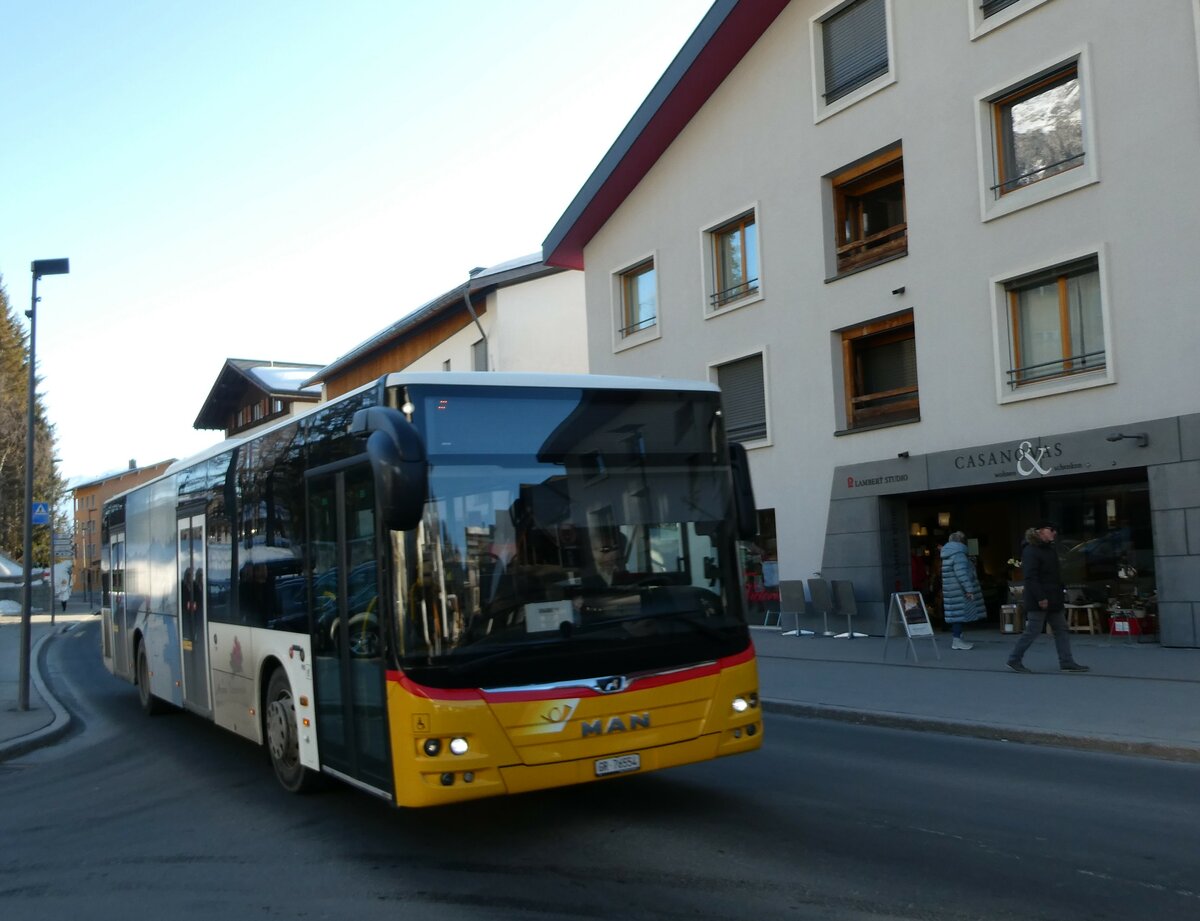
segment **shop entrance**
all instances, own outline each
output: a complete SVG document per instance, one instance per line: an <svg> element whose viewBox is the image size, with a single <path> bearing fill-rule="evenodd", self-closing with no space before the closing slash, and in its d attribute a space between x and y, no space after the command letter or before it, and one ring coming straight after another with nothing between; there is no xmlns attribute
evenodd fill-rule
<svg viewBox="0 0 1200 921"><path fill-rule="evenodd" d="M968 550L976 564L989 622L999 623L1001 605L1009 602L1009 587L1022 581L1018 561L1026 529L1045 517L1059 526L1057 546L1065 585L1079 588L1088 600L1100 604L1105 615L1110 610L1135 611L1146 617L1145 627L1152 630L1156 604L1156 584L1148 482L1143 474L1138 478L1100 482L1084 478L1056 479L1053 489L1044 482L1016 488L973 488L917 494L908 497L908 527L913 586L924 593L934 624L942 624L940 584L940 549L952 532L962 530L968 538ZM1099 630L1108 631L1106 615L1100 619Z"/></svg>

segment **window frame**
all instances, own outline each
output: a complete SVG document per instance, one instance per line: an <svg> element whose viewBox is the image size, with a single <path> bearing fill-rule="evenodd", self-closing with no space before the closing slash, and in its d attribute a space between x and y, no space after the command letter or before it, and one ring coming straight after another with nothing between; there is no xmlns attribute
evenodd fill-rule
<svg viewBox="0 0 1200 921"><path fill-rule="evenodd" d="M915 367L916 332L914 312L910 309L834 331L841 358L841 414L842 428L834 434L848 434L921 421L919 391L919 375L915 386L874 393L861 392L859 356L864 349L909 340L913 342ZM872 401L899 396L911 392L911 398L879 408L855 407Z"/></svg>
<svg viewBox="0 0 1200 921"><path fill-rule="evenodd" d="M1106 246L1098 245L1064 253L1055 258L1021 268L990 279L993 304L993 331L997 402L1004 404L1117 383L1110 309L1110 290L1108 282ZM1100 315L1104 357L1102 366L1074 369L1066 373L1038 378L1010 385L1011 373L1018 371L1013 318L1014 293L1031 286L1037 279L1051 277L1058 271L1064 278L1068 270L1094 258L1100 294ZM1062 307L1060 294L1060 319Z"/></svg>
<svg viewBox="0 0 1200 921"><path fill-rule="evenodd" d="M613 328L613 351L617 352L661 337L661 293L659 281L659 263L657 252L651 252L626 264L612 273ZM654 272L654 316L637 324L631 323L628 298L629 290L629 281L648 272ZM639 325L640 329L630 329L634 325Z"/></svg>
<svg viewBox="0 0 1200 921"><path fill-rule="evenodd" d="M902 144L896 144L839 170L828 177L831 199L831 219L832 257L833 278L841 277L908 255L907 213ZM863 202L867 196L899 182L904 220L875 233L864 235L862 231ZM852 217L857 225L856 235L845 239L846 225Z"/></svg>
<svg viewBox="0 0 1200 921"><path fill-rule="evenodd" d="M1077 62L1071 62L1063 68L1041 76L992 102L994 156L998 182L991 189L997 197L1013 194L1039 182L1046 181L1073 169L1083 168L1087 158L1086 148L1065 159L1026 173L1009 177L1008 173L1015 170L1016 147L1012 133L1012 110L1018 104L1033 100L1070 82L1080 84ZM1064 168L1037 178L1030 178L1058 166ZM1079 105L1081 124L1080 143L1082 147L1082 94ZM1020 183L1029 177L1029 182Z"/></svg>
<svg viewBox="0 0 1200 921"><path fill-rule="evenodd" d="M990 15L984 13L985 0L966 0L968 7L968 21L970 25L970 39L974 41L1041 6L1050 0L1016 0L1008 6Z"/></svg>
<svg viewBox="0 0 1200 921"><path fill-rule="evenodd" d="M490 370L487 352L487 339L482 337L471 344L471 365L472 371L486 371Z"/></svg>
<svg viewBox="0 0 1200 921"><path fill-rule="evenodd" d="M767 346L763 344L732 356L708 363L708 379L714 384L720 386L720 369L757 357L760 358L763 411L762 422L764 433L761 437L740 441L748 450L772 445L772 428L770 407L769 368L768 351ZM731 441L740 440L734 435L730 434L730 427L728 418L723 418L727 438ZM722 412L727 412L723 398L722 403Z"/></svg>
<svg viewBox="0 0 1200 921"><path fill-rule="evenodd" d="M831 100L827 100L825 82L825 24L846 12L852 6L870 0L839 0L820 11L810 19L810 56L812 63L812 78L814 113L814 122L818 123L857 103L896 82L897 76L894 38L893 0L876 0L883 4L885 20L887 59L887 69L877 76Z"/></svg>
<svg viewBox="0 0 1200 921"><path fill-rule="evenodd" d="M701 230L703 281L703 289L705 293L705 319L711 318L762 300L764 296L762 280L762 242L759 206L755 203L749 207L710 223ZM745 264L745 236L744 229L748 226L754 226L756 264L754 268L753 277L738 285L723 287L725 281L721 276L722 261L720 244L723 237L739 228L743 229L742 238L743 264ZM721 299L721 295L743 286L746 291Z"/></svg>
<svg viewBox="0 0 1200 921"><path fill-rule="evenodd" d="M1098 154L1095 129L1094 100L1091 84L1088 49L1084 47L1038 69L1023 78L978 96L977 143L979 153L981 220L986 222L1097 183L1100 179ZM1002 114L1003 107L1046 90L1072 68L1079 83L1082 151L1083 162L1076 166L1000 193L1005 145Z"/></svg>

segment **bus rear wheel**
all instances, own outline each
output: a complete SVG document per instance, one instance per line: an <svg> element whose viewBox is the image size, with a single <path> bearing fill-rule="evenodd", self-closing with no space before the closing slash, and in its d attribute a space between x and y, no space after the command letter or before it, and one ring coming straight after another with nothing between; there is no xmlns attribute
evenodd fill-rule
<svg viewBox="0 0 1200 921"><path fill-rule="evenodd" d="M150 689L150 673L147 654L144 643L139 642L137 647L136 666L136 676L140 705L145 714L152 716L163 713L167 708L166 704L160 699L153 695Z"/></svg>
<svg viewBox="0 0 1200 921"><path fill-rule="evenodd" d="M274 770L279 781L286 790L293 793L309 792L318 786L318 775L300 762L295 702L286 674L282 668L277 668L272 674L268 685L265 715L267 745Z"/></svg>

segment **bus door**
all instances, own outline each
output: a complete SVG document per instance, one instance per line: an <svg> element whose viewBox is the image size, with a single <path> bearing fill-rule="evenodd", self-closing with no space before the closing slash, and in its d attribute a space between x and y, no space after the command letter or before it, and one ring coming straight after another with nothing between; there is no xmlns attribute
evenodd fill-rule
<svg viewBox="0 0 1200 921"><path fill-rule="evenodd" d="M130 641L132 636L132 623L127 624L125 534L123 531L112 534L109 547L110 561L110 605L113 639L112 644L113 674L131 678Z"/></svg>
<svg viewBox="0 0 1200 921"><path fill-rule="evenodd" d="M207 714L211 712L206 634L205 547L205 521L202 513L178 519L178 567L184 701L189 708Z"/></svg>
<svg viewBox="0 0 1200 921"><path fill-rule="evenodd" d="M318 742L322 768L390 799L393 788L385 702L385 646L387 631L383 629L379 599L380 571L376 533L375 492L372 470L365 461L322 468L308 474L308 493L310 581L309 586Z"/></svg>

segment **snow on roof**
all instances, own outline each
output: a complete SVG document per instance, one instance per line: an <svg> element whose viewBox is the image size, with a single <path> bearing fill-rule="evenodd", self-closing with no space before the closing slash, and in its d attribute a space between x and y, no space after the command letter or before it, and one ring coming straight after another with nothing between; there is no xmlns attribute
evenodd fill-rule
<svg viewBox="0 0 1200 921"><path fill-rule="evenodd" d="M503 273L513 269L537 264L541 262L541 252L539 252L508 260L475 273L470 277L474 280Z"/></svg>
<svg viewBox="0 0 1200 921"><path fill-rule="evenodd" d="M264 388L272 392L285 391L300 391L307 390L319 391L319 387L304 388L303 384L313 373L313 367L298 367L261 365L252 367L246 370L263 383Z"/></svg>

